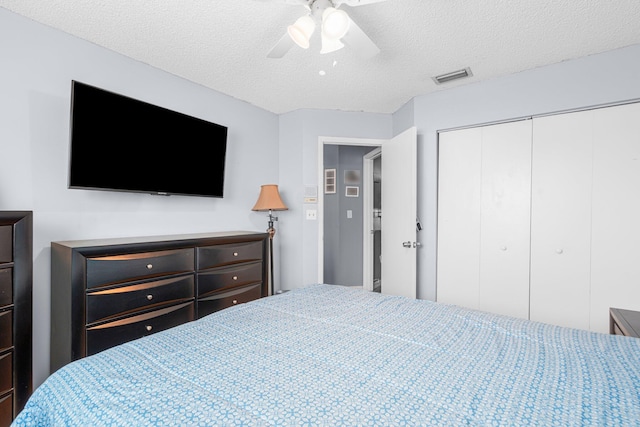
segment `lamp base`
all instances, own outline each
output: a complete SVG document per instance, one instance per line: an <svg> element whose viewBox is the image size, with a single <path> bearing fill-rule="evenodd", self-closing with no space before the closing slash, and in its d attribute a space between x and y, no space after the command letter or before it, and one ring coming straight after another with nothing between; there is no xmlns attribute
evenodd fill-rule
<svg viewBox="0 0 640 427"><path fill-rule="evenodd" d="M274 278L273 255L273 238L275 235L276 230L275 229L272 222L270 220L270 225L267 231L269 235L269 252L268 256L269 268L269 296L274 295L275 291L274 286Z"/></svg>

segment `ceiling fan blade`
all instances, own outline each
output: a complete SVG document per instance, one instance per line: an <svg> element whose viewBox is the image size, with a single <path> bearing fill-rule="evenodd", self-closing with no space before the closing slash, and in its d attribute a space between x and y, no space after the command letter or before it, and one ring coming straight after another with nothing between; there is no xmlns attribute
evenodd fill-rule
<svg viewBox="0 0 640 427"><path fill-rule="evenodd" d="M257 0L263 3L265 3L270 2L268 3L276 2L283 3L291 5L301 5L307 7L309 7L313 0Z"/></svg>
<svg viewBox="0 0 640 427"><path fill-rule="evenodd" d="M350 23L349 30L341 40L346 45L353 49L358 56L364 59L368 59L378 54L380 50L377 46L364 32L351 18Z"/></svg>
<svg viewBox="0 0 640 427"><path fill-rule="evenodd" d="M336 7L337 7L344 4L352 7L370 4L381 2L387 0L334 0L333 2L335 6Z"/></svg>
<svg viewBox="0 0 640 427"><path fill-rule="evenodd" d="M281 58L294 46L294 42L289 35L285 31L285 33L267 55L268 58L272 58L276 59Z"/></svg>

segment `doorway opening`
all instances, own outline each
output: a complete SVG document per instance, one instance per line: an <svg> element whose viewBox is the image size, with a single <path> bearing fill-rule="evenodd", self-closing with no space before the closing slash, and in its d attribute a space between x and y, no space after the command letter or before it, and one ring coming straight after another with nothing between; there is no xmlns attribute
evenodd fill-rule
<svg viewBox="0 0 640 427"><path fill-rule="evenodd" d="M370 150L361 152L360 160L374 148L380 147L384 156L381 169L384 176L381 187L381 211L384 215L381 225L381 293L416 298L416 250L420 244L417 240L417 127L411 127L390 139L382 140L374 140L320 137L318 149L318 182L324 185L325 167L324 147L330 145L350 145L369 146ZM326 254L339 257L346 252L327 251L327 229L335 224L325 224L325 204L330 194L325 194L324 188L318 194L318 278L320 283L330 283L325 277L325 260ZM358 196L360 189L349 189L338 181L344 174L333 170L326 176L334 176L334 189L336 193ZM350 263L357 268L362 267L369 256L363 257L363 236L367 234L363 225L360 231L360 249L350 249L349 256L359 255L358 260ZM363 279L362 269L357 279L351 279L347 285L364 287L373 286L373 280ZM346 217L350 214L347 209L337 212L340 217ZM350 230L355 229L351 224ZM354 219L354 212L350 212Z"/></svg>
<svg viewBox="0 0 640 427"><path fill-rule="evenodd" d="M365 264L372 265L372 256L364 256L364 237L372 228L365 229L364 201L373 184L366 177L364 169L366 161L364 157L374 149L381 147L384 140L351 138L320 137L318 149L318 180L320 188L318 192L318 282L323 283L356 286L362 286L366 289L373 290L373 279L367 283L363 276ZM326 181L327 176L334 176L335 187L327 192ZM339 166L339 159L335 158L337 152L340 158L340 148L348 161ZM331 169L336 169L335 174L331 174Z"/></svg>

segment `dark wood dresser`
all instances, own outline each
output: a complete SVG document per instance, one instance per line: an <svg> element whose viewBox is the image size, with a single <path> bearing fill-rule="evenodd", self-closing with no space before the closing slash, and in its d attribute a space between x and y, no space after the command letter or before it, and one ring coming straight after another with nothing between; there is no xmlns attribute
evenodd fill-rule
<svg viewBox="0 0 640 427"><path fill-rule="evenodd" d="M25 404L32 392L32 267L33 263L32 246L32 211L0 211L0 426L8 426Z"/></svg>
<svg viewBox="0 0 640 427"><path fill-rule="evenodd" d="M267 266L268 234L251 232L219 232L214 233L114 239L56 242L51 243L51 372L72 361L101 351L119 344L176 326L239 303L247 302L268 295Z"/></svg>

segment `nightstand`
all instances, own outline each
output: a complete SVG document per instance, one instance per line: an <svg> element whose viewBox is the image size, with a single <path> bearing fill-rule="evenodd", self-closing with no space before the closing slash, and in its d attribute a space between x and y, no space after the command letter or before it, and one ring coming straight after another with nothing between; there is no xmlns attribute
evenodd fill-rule
<svg viewBox="0 0 640 427"><path fill-rule="evenodd" d="M610 308L610 334L629 336L633 337L640 338L640 312L630 310L614 308Z"/></svg>

